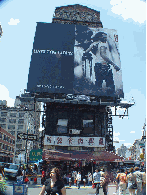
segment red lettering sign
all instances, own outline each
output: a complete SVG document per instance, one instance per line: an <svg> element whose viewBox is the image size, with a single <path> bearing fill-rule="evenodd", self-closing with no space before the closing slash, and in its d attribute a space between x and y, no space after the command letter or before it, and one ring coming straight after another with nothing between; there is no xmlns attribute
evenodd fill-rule
<svg viewBox="0 0 147 195"><path fill-rule="evenodd" d="M78 140L78 144L83 144L83 139L81 138L79 139Z"/></svg>
<svg viewBox="0 0 147 195"><path fill-rule="evenodd" d="M57 144L62 144L62 138L58 137L57 140Z"/></svg>
<svg viewBox="0 0 147 195"><path fill-rule="evenodd" d="M99 141L99 145L104 145L103 140L103 138L100 138Z"/></svg>
<svg viewBox="0 0 147 195"><path fill-rule="evenodd" d="M71 144L72 144L73 139L71 137L68 139L70 145Z"/></svg>
<svg viewBox="0 0 147 195"><path fill-rule="evenodd" d="M89 138L89 143L88 141L89 145L93 145L94 143L94 138Z"/></svg>
<svg viewBox="0 0 147 195"><path fill-rule="evenodd" d="M51 137L47 137L47 142L51 143Z"/></svg>

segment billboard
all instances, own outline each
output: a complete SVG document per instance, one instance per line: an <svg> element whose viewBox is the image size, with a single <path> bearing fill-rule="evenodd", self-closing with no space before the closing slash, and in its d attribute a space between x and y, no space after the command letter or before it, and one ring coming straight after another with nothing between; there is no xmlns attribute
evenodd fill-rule
<svg viewBox="0 0 147 195"><path fill-rule="evenodd" d="M122 74L121 67L119 50L118 45L118 36L116 30L105 29L101 28L94 28L86 26L70 24L44 23L37 23L36 31L34 40L32 53L29 72L28 78L27 91L33 93L38 92L74 94L79 95L111 96L118 97L123 97L123 93Z"/></svg>

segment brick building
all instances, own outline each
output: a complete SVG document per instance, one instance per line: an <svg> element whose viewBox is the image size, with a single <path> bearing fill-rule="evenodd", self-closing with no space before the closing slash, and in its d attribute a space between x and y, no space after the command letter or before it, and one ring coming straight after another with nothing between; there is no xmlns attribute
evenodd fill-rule
<svg viewBox="0 0 147 195"><path fill-rule="evenodd" d="M7 132L7 131L0 127L0 161L3 162L13 162L14 153L15 141L15 137L11 134Z"/></svg>

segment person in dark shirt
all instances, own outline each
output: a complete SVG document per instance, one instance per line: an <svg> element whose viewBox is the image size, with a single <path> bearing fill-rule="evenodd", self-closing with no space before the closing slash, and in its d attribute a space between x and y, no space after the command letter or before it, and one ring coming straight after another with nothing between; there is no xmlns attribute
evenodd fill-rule
<svg viewBox="0 0 147 195"><path fill-rule="evenodd" d="M66 195L66 190L64 186L64 184L61 179L59 169L55 167L55 168L52 169L50 174L50 178L46 180L45 185L43 185L42 189L39 195L44 195L45 191L47 192L47 195L56 195L57 192L60 195Z"/></svg>
<svg viewBox="0 0 147 195"><path fill-rule="evenodd" d="M22 171L20 166L18 172L17 176L22 176Z"/></svg>

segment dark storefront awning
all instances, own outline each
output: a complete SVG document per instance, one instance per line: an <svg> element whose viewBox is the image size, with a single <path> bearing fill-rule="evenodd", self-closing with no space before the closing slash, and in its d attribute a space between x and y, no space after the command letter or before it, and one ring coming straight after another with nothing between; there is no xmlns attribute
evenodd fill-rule
<svg viewBox="0 0 147 195"><path fill-rule="evenodd" d="M124 160L122 159L124 158L117 155L114 153L106 151L101 151L103 152L99 152L98 155L95 155L94 153L93 158L97 161L101 161L112 162L116 162Z"/></svg>
<svg viewBox="0 0 147 195"><path fill-rule="evenodd" d="M95 156L94 152L84 151L72 151L50 150L44 149L43 152L43 160L46 160L63 161L61 160L66 161L82 160L91 161L105 161L107 162L122 161L123 159L124 158L117 155L114 153L105 151L101 151L96 155Z"/></svg>

